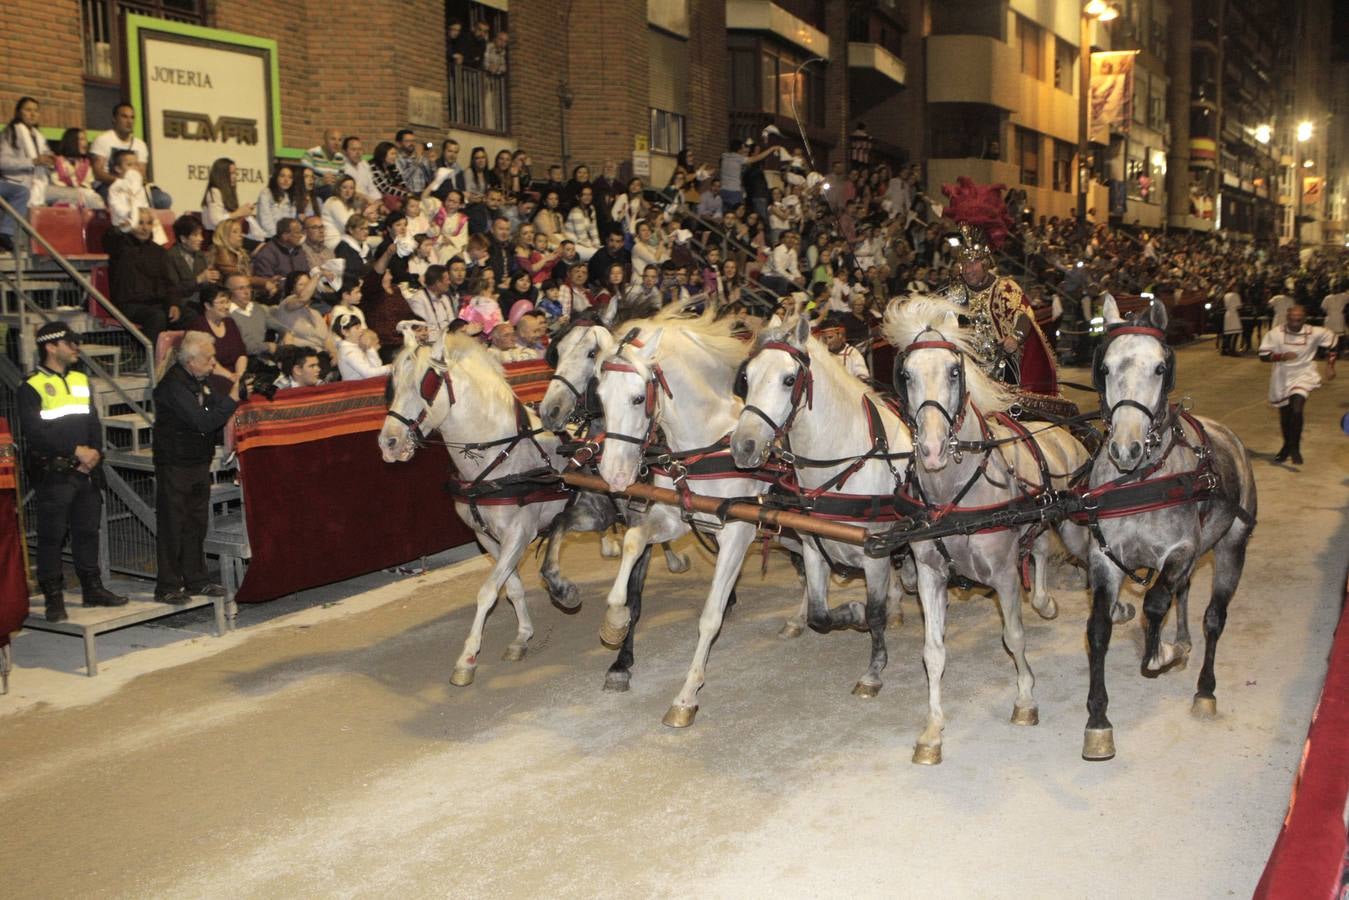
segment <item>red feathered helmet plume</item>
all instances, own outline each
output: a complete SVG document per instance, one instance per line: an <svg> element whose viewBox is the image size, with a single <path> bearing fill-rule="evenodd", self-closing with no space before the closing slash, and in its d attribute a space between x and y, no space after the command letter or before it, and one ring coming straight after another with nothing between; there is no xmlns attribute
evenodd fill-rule
<svg viewBox="0 0 1349 900"><path fill-rule="evenodd" d="M962 226L968 226L984 235L988 245L994 248L1000 248L1008 236L1010 228L1014 223L1003 199L1005 185L979 185L966 176L959 176L955 185L943 184L942 191L949 201L945 215ZM966 230L962 227L962 238Z"/></svg>

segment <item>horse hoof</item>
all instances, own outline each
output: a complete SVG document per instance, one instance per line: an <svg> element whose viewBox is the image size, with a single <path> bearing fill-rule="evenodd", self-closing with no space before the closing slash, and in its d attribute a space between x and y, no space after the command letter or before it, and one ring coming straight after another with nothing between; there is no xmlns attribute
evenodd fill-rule
<svg viewBox="0 0 1349 900"><path fill-rule="evenodd" d="M1056 619L1059 613L1057 603L1053 597L1049 597L1040 607L1034 607L1036 612L1045 620L1051 620Z"/></svg>
<svg viewBox="0 0 1349 900"><path fill-rule="evenodd" d="M606 692L620 693L629 691L630 672L608 672L602 689Z"/></svg>
<svg viewBox="0 0 1349 900"><path fill-rule="evenodd" d="M502 661L513 662L517 662L523 660L527 653L527 646L522 644L511 644L505 650L502 657Z"/></svg>
<svg viewBox="0 0 1349 900"><path fill-rule="evenodd" d="M852 690L852 695L864 698L873 698L877 696L881 688L880 684L863 681L859 681Z"/></svg>
<svg viewBox="0 0 1349 900"><path fill-rule="evenodd" d="M450 679L450 683L455 686L468 686L472 684L475 676L475 669L471 667L464 667L460 666L455 668Z"/></svg>
<svg viewBox="0 0 1349 900"><path fill-rule="evenodd" d="M697 706L688 707L686 706L672 705L662 719L662 724L674 728L686 728L692 724L698 710Z"/></svg>
<svg viewBox="0 0 1349 900"><path fill-rule="evenodd" d="M561 591L556 593L550 592L550 601L562 611L570 613L579 610L581 606L581 599L580 592L575 584L567 583Z"/></svg>
<svg viewBox="0 0 1349 900"><path fill-rule="evenodd" d="M1012 724L1019 726L1035 726L1039 724L1038 707L1029 707L1015 706L1010 720Z"/></svg>
<svg viewBox="0 0 1349 900"><path fill-rule="evenodd" d="M942 760L941 745L931 745L917 744L914 750L912 760L913 764L932 766L940 764Z"/></svg>
<svg viewBox="0 0 1349 900"><path fill-rule="evenodd" d="M787 620L783 625L778 634L778 637L785 640L799 638L803 633L804 627L801 623L791 620Z"/></svg>
<svg viewBox="0 0 1349 900"><path fill-rule="evenodd" d="M687 554L680 554L670 553L666 555L667 571L673 574L682 574L688 571L691 566L691 562Z"/></svg>
<svg viewBox="0 0 1349 900"><path fill-rule="evenodd" d="M625 607L616 609L610 608L601 624L599 631L600 639L604 646L612 650L620 649L628 634L630 617Z"/></svg>
<svg viewBox="0 0 1349 900"><path fill-rule="evenodd" d="M1087 728L1085 731L1082 755L1085 760L1094 761L1103 761L1111 759L1115 756L1115 747L1112 728L1096 729Z"/></svg>
<svg viewBox="0 0 1349 900"><path fill-rule="evenodd" d="M1118 603L1113 607L1111 618L1113 624L1119 624L1126 623L1132 620L1136 613L1136 608L1134 604L1130 603Z"/></svg>
<svg viewBox="0 0 1349 900"><path fill-rule="evenodd" d="M601 538L601 545L600 550L603 558L619 558L622 554L621 546L618 541L609 535L606 535Z"/></svg>
<svg viewBox="0 0 1349 900"><path fill-rule="evenodd" d="M887 617L886 624L887 630L897 629L902 627L904 619L902 613L894 613Z"/></svg>
<svg viewBox="0 0 1349 900"><path fill-rule="evenodd" d="M1193 700L1191 710L1192 715L1197 718L1206 720L1216 718L1218 711L1215 697L1196 695Z"/></svg>
<svg viewBox="0 0 1349 900"><path fill-rule="evenodd" d="M1176 669L1184 669L1186 657L1183 651L1175 645L1162 641L1159 645L1157 654L1143 664L1141 671L1144 677L1155 678L1166 672Z"/></svg>

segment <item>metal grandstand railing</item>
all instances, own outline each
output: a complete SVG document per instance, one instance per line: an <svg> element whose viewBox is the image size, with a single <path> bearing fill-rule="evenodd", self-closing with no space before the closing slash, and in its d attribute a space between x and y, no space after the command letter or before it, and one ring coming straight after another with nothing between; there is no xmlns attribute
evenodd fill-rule
<svg viewBox="0 0 1349 900"><path fill-rule="evenodd" d="M34 366L32 336L39 323L60 320L82 335L80 357L93 384L95 406L104 424L105 473L108 483L100 541L100 558L104 569L153 578L156 566L154 519L154 480L149 456L131 457L131 467L119 465L119 451L131 450L118 435L147 433L153 423L150 396L155 383L154 348L147 338L70 259L61 253L0 197L0 210L14 218L22 232L12 253L0 254L0 333L5 339L5 365L0 366L0 414L9 420L21 457L27 442L18 414L17 391L23 380L23 371ZM35 541L32 491L24 491L25 521L29 525L28 541ZM41 256L31 252L34 245L45 251ZM89 313L91 300L101 315Z"/></svg>

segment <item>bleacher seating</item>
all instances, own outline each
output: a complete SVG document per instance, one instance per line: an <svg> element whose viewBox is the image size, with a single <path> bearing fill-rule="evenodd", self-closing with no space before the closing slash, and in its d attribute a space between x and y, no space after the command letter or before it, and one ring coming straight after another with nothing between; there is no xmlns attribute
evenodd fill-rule
<svg viewBox="0 0 1349 900"><path fill-rule="evenodd" d="M91 252L86 237L84 211L73 207L35 207L29 211L29 220L34 229L56 252L71 261L91 263L107 259L100 246ZM40 243L34 241L33 250L34 256L45 257L50 255Z"/></svg>

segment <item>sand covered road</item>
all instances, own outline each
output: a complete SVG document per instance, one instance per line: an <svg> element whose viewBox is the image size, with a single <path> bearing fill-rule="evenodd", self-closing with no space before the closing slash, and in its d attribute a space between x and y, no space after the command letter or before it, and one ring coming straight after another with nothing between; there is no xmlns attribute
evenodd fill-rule
<svg viewBox="0 0 1349 900"><path fill-rule="evenodd" d="M747 565L736 608L714 648L696 725L678 732L659 723L688 665L710 561L695 549L693 571L675 577L653 564L631 692L620 696L599 691L611 655L595 638L613 562L599 559L593 539L569 544L563 562L587 600L576 617L547 606L533 572L528 575L537 633L525 662L498 661L515 628L505 603L489 620L477 682L464 690L447 685L480 574L475 564L406 582L388 603L296 615L218 651L205 641L191 662L139 677L92 705L53 701L0 718L0 796L10 824L4 848L7 896L222 897L561 897L704 896L1217 897L1249 895L1277 831L1324 668L1349 546L1349 442L1332 427L1349 399L1343 380L1313 397L1301 473L1257 459L1261 516L1218 659L1218 720L1199 723L1188 714L1198 666L1149 682L1138 676L1138 624L1117 627L1108 669L1118 759L1092 765L1079 759L1086 687L1085 595L1070 572L1059 573L1060 619L1046 623L1024 608L1042 724L1032 729L1008 725L1015 688L994 601L972 594L953 599L948 630L945 763L929 769L908 762L927 707L918 608L889 636L890 663L880 697L863 701L848 694L867 662L867 636L851 632L779 642L775 631L799 592L787 563L775 559L766 578ZM1180 379L1202 412L1229 422L1257 453L1277 450L1277 422L1264 406L1263 371L1254 360L1219 360L1206 346L1180 352ZM1207 601L1211 567L1201 566L1192 594L1192 626Z"/></svg>

